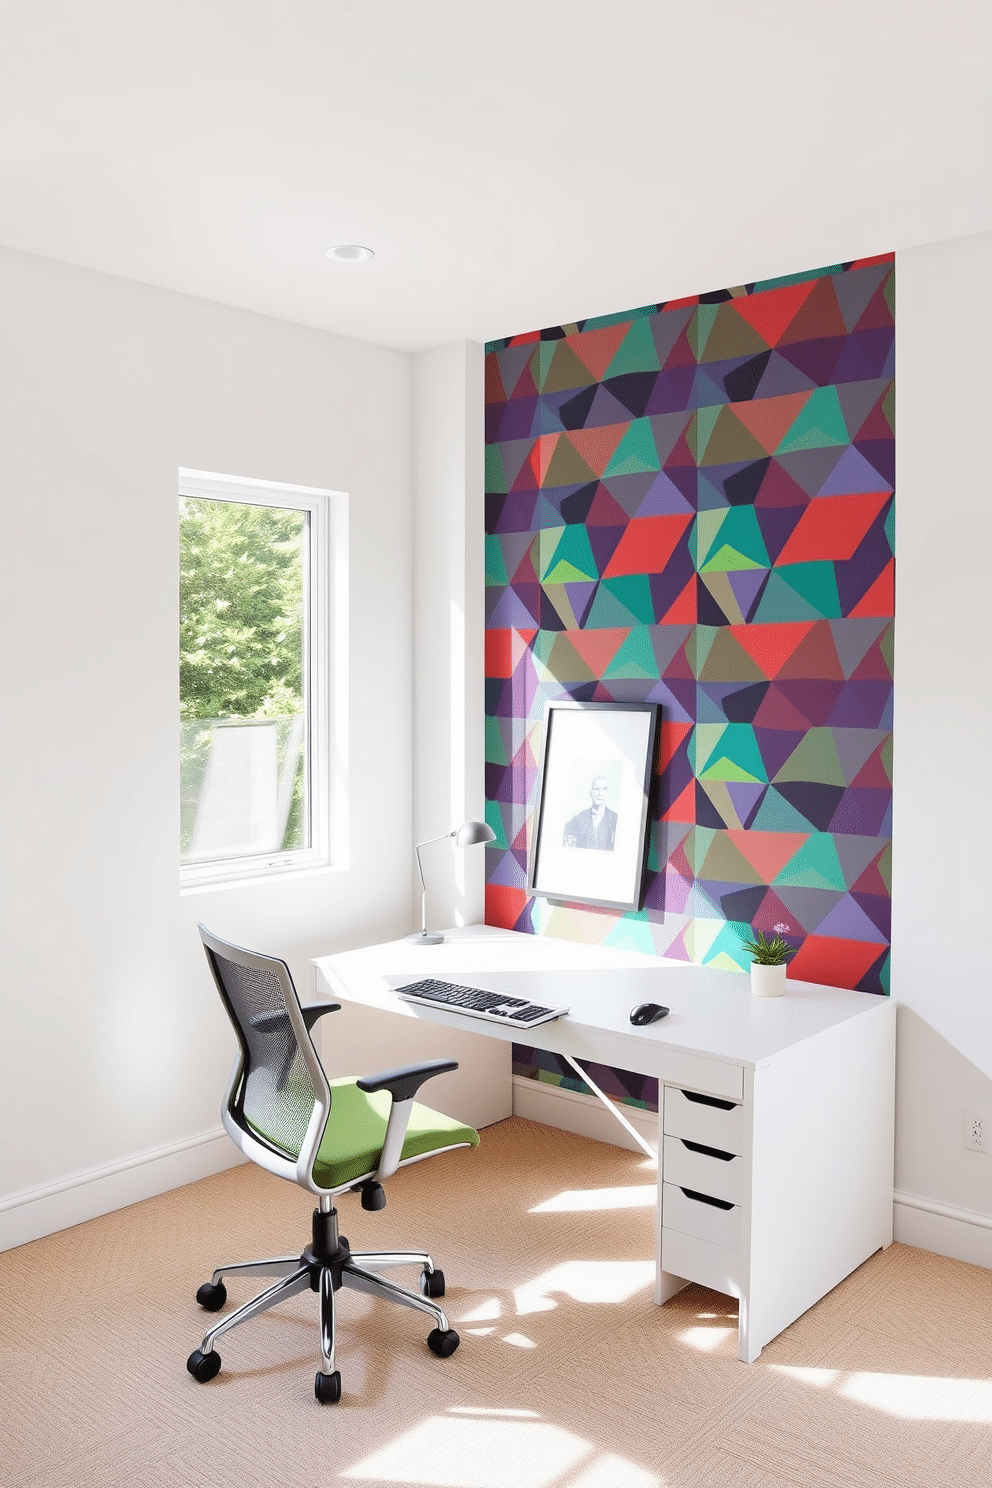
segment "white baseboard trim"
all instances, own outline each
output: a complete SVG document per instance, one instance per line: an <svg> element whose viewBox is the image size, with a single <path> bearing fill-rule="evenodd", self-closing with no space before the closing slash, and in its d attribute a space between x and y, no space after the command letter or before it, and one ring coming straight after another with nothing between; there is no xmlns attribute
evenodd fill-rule
<svg viewBox="0 0 992 1488"><path fill-rule="evenodd" d="M222 1171L246 1160L220 1126L213 1130L114 1162L75 1173L53 1183L0 1198L0 1252Z"/></svg>
<svg viewBox="0 0 992 1488"><path fill-rule="evenodd" d="M597 1097L584 1094L515 1074L513 1078L513 1114L527 1119L636 1152L642 1152L636 1142L610 1114ZM623 1114L654 1148L658 1145L658 1116L654 1113L623 1105Z"/></svg>
<svg viewBox="0 0 992 1488"><path fill-rule="evenodd" d="M992 1216L896 1190L894 1194L894 1240L955 1259L992 1269Z"/></svg>

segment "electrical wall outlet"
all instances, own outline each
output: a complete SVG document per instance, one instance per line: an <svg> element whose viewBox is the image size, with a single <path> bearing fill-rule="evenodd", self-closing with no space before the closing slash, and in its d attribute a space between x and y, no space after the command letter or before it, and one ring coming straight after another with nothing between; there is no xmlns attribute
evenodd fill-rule
<svg viewBox="0 0 992 1488"><path fill-rule="evenodd" d="M964 1128L964 1145L967 1150L988 1153L992 1147L992 1114L966 1109Z"/></svg>

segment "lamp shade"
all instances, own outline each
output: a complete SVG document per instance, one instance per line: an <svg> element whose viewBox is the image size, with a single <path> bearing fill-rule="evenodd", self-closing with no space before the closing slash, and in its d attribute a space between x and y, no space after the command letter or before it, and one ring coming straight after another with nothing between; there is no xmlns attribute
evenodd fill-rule
<svg viewBox="0 0 992 1488"><path fill-rule="evenodd" d="M464 823L454 834L457 847L464 847L489 842L495 840L495 834L492 828L484 821L472 820Z"/></svg>

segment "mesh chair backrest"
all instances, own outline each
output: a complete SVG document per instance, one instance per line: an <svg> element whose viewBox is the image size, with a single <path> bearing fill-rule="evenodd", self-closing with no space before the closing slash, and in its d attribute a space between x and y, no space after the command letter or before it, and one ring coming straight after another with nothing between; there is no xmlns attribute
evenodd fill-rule
<svg viewBox="0 0 992 1488"><path fill-rule="evenodd" d="M283 963L272 961L273 969L241 965L208 946L204 947L228 1013L240 1041L244 1058L243 1075L231 1106L231 1114L238 1125L295 1160L299 1155L317 1098L287 1008L287 998L297 999L288 970Z"/></svg>

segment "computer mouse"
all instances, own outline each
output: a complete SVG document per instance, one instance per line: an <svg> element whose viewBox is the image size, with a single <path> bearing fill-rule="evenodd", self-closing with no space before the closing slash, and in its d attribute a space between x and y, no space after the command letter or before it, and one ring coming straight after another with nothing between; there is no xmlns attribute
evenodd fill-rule
<svg viewBox="0 0 992 1488"><path fill-rule="evenodd" d="M631 1010L630 1017L631 1024L642 1026L653 1022L667 1015L670 1011L668 1007L655 1003L649 1002L637 1006Z"/></svg>

